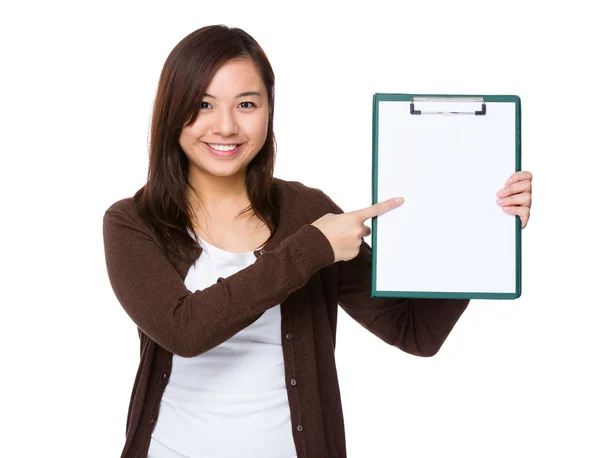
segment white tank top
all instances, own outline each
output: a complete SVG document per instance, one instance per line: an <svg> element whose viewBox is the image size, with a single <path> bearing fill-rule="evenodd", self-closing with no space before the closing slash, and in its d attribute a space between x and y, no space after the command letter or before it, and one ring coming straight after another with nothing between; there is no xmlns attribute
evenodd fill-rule
<svg viewBox="0 0 600 458"><path fill-rule="evenodd" d="M280 304L268 310L255 322L218 346L196 357L186 358L173 354L171 374L161 400L159 414L153 431L147 458L296 458L285 380L283 355L281 343L281 319ZM191 236L196 236L203 250L185 278L185 284L190 291L202 290L216 283L219 276L225 278L256 262L254 252L232 253L213 246L190 231Z"/></svg>

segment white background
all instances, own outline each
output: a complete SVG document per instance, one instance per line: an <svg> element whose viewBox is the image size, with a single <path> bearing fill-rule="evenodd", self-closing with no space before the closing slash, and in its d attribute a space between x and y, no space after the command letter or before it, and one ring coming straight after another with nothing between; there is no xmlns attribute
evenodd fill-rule
<svg viewBox="0 0 600 458"><path fill-rule="evenodd" d="M267 52L276 73L277 176L321 188L346 211L371 205L371 114L373 92L520 95L523 109L523 169L534 172L532 219L523 233L523 296L515 301L473 301L436 357L416 358L383 343L341 312L336 353L343 399L349 457L520 457L600 457L599 349L598 238L599 93L597 16L588 1L542 3L466 1L367 2L356 7L326 2L213 2L7 2L0 12L1 79L2 273L2 431L0 456L118 457L124 442L126 413L139 355L137 331L113 295L105 270L101 220L108 205L137 191L146 175L148 125L156 85L165 58L178 41L198 27L218 23L241 27L254 36Z"/></svg>

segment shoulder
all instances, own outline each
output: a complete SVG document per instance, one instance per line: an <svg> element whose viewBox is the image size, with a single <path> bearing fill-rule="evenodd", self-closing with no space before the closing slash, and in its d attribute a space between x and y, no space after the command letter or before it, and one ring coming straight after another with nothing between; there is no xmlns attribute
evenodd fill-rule
<svg viewBox="0 0 600 458"><path fill-rule="evenodd" d="M291 181L274 178L274 181L279 190L283 202L296 210L311 216L317 215L319 217L326 213L342 213L343 211L324 191L316 187L312 187L304 184L298 181Z"/></svg>
<svg viewBox="0 0 600 458"><path fill-rule="evenodd" d="M105 211L103 217L103 232L105 240L117 239L115 240L123 239L128 237L132 240L146 240L150 239L159 243L155 229L145 219L142 211L137 203L136 198L140 190L133 196L120 199L112 203Z"/></svg>
<svg viewBox="0 0 600 458"><path fill-rule="evenodd" d="M134 219L138 216L139 212L135 203L133 197L128 197L117 201L112 204L105 210L105 214L108 213L114 213L127 217Z"/></svg>
<svg viewBox="0 0 600 458"><path fill-rule="evenodd" d="M111 204L105 211L105 218L107 214L120 217L120 219L126 219L138 223L143 223L143 219L141 211L135 200L135 196L132 196L120 199ZM141 190L141 189L136 192L136 196Z"/></svg>
<svg viewBox="0 0 600 458"><path fill-rule="evenodd" d="M282 194L290 198L296 198L300 199L305 198L319 198L323 193L319 188L313 187L308 186L298 181L285 180L277 178L273 178L274 182L280 190Z"/></svg>

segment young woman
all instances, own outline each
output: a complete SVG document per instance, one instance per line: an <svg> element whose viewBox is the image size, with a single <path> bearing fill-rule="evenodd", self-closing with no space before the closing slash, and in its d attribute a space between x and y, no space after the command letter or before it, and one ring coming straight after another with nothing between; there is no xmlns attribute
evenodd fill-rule
<svg viewBox="0 0 600 458"><path fill-rule="evenodd" d="M241 29L210 25L188 35L171 51L162 70L153 113L147 183L132 196L116 202L105 212L103 226L107 271L116 297L138 328L140 340L140 362L129 405L123 458L238 458L346 457L343 417L334 356L338 304L367 329L391 345L415 355L434 356L469 303L465 300L370 298L371 249L362 239L371 233L364 221L402 205L393 199L360 210L344 213L324 192L297 182L274 178L275 144L273 129L274 99L274 75L266 55L256 41ZM519 171L505 189L504 209L527 224L531 199L531 173Z"/></svg>

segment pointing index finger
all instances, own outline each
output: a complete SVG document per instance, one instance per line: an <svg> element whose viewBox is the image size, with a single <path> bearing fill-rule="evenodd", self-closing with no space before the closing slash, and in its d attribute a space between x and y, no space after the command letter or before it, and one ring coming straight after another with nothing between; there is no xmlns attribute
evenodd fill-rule
<svg viewBox="0 0 600 458"><path fill-rule="evenodd" d="M404 202L404 198L400 197L398 198L394 198L383 201L362 209L351 212L358 216L363 222L369 219L382 214L403 204Z"/></svg>

